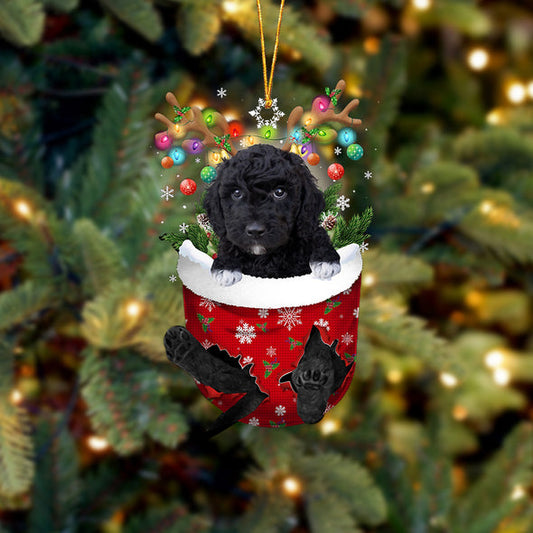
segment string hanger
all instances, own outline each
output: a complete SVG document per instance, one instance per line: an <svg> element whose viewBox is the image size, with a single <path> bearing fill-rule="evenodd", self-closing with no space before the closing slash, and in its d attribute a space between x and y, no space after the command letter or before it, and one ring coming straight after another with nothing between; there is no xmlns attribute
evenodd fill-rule
<svg viewBox="0 0 533 533"><path fill-rule="evenodd" d="M257 6L259 25L262 59L265 96L265 103L264 107L269 110L272 106L272 102L271 93L273 81L273 77L279 44L279 38L285 0L281 0L274 46L272 61L270 71L270 75L268 75L267 70L265 44L262 15L261 4L260 0L257 0Z"/></svg>

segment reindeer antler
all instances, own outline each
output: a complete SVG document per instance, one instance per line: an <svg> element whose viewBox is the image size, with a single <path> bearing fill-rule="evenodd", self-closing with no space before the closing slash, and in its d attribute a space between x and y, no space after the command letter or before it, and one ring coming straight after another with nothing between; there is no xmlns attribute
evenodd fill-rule
<svg viewBox="0 0 533 533"><path fill-rule="evenodd" d="M231 154L233 148L231 144L229 130L229 124L222 114L216 113L214 127L218 127L223 135L217 136L206 124L203 117L202 110L197 106L181 108L176 96L169 91L166 95L166 101L173 107L176 114L174 122L161 113L156 113L155 118L164 124L167 128L167 132L170 137L176 139L184 137L187 132L196 132L202 135L201 141L204 147L217 147L225 150Z"/></svg>
<svg viewBox="0 0 533 533"><path fill-rule="evenodd" d="M349 102L341 112L335 113L334 107L338 98L341 96L345 89L346 85L345 81L341 79L338 82L334 90L327 93L334 106L329 106L324 110L317 109L314 105L305 124L305 131L311 131L319 125L330 122L335 122L347 126L353 126L360 125L362 121L349 116L350 112L359 105L359 99L354 99ZM292 132L303 116L304 110L301 106L297 106L291 112L287 121L287 129L288 135L286 140L281 149L288 152L294 141L291 137Z"/></svg>

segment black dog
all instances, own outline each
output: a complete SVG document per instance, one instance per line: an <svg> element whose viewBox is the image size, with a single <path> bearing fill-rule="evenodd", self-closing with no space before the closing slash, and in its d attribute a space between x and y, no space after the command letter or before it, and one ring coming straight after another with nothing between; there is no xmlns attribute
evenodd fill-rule
<svg viewBox="0 0 533 533"><path fill-rule="evenodd" d="M323 342L318 329L313 325L310 336L306 344L304 353L293 372L286 374L280 378L280 383L290 382L292 388L297 394L297 412L301 419L306 423L312 424L320 421L323 417L330 395L340 387L354 363L346 365L337 354L335 350L338 341L336 340L330 345Z"/></svg>
<svg viewBox="0 0 533 533"><path fill-rule="evenodd" d="M243 150L217 167L217 178L208 190L204 204L210 222L219 239L218 256L212 265L212 275L222 285L232 285L240 280L243 273L259 277L280 278L303 275L312 272L317 278L328 279L340 271L339 255L334 248L325 230L319 226L318 217L325 206L323 196L301 157L268 145L260 144Z"/></svg>

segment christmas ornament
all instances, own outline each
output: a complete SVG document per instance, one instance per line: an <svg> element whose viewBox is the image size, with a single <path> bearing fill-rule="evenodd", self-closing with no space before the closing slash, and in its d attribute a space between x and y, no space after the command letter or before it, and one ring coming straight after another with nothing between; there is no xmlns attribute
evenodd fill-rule
<svg viewBox="0 0 533 533"><path fill-rule="evenodd" d="M172 139L168 134L165 130L164 132L160 132L154 135L154 144L158 150L167 150L172 144Z"/></svg>
<svg viewBox="0 0 533 533"><path fill-rule="evenodd" d="M215 109L207 108L202 111L202 116L206 125L210 127L214 126L215 122L215 117L216 113Z"/></svg>
<svg viewBox="0 0 533 533"><path fill-rule="evenodd" d="M206 166L204 167L203 167L200 173L201 178L205 183L209 184L213 182L216 178L216 170L214 167L210 166Z"/></svg>
<svg viewBox="0 0 533 533"><path fill-rule="evenodd" d="M229 126L230 134L232 137L239 137L243 135L244 129L242 123L236 120L233 120L229 122Z"/></svg>
<svg viewBox="0 0 533 533"><path fill-rule="evenodd" d="M342 128L338 133L338 141L341 146L346 147L355 142L357 137L355 131L350 128Z"/></svg>
<svg viewBox="0 0 533 533"><path fill-rule="evenodd" d="M203 149L203 145L199 139L194 138L192 139L188 139L184 141L183 140L182 147L187 153L192 154L196 154L201 153Z"/></svg>
<svg viewBox="0 0 533 533"><path fill-rule="evenodd" d="M321 95L316 97L315 98L312 103L312 109L322 113L327 111L330 104L330 100L329 96Z"/></svg>
<svg viewBox="0 0 533 533"><path fill-rule="evenodd" d="M313 152L314 153L310 153L307 159L308 163L313 166L318 164L320 161L320 157L317 153Z"/></svg>
<svg viewBox="0 0 533 533"><path fill-rule="evenodd" d="M363 156L364 152L363 148L358 144L351 144L347 149L347 155L350 159L354 160L358 160Z"/></svg>
<svg viewBox="0 0 533 533"><path fill-rule="evenodd" d="M328 168L327 172L329 177L334 181L341 179L344 174L344 168L341 164L337 163L332 163Z"/></svg>
<svg viewBox="0 0 533 533"><path fill-rule="evenodd" d="M185 162L186 158L186 152L180 147L174 147L169 151L168 156L173 159L174 164L179 165L183 164Z"/></svg>
<svg viewBox="0 0 533 533"><path fill-rule="evenodd" d="M197 186L193 179L185 179L181 181L180 186L180 190L183 194L187 195L191 195L195 193Z"/></svg>
<svg viewBox="0 0 533 533"><path fill-rule="evenodd" d="M161 165L162 167L167 169L172 167L174 164L174 162L172 158L168 156L164 156L161 161Z"/></svg>
<svg viewBox="0 0 533 533"><path fill-rule="evenodd" d="M269 103L265 100L261 98L258 99L258 104L254 110L249 111L249 114L256 119L257 128L259 129L265 126L270 126L275 129L277 128L277 123L284 115L284 113L280 111L277 105L277 98L275 98ZM270 119L264 119L261 113L261 109L271 109L272 115Z"/></svg>

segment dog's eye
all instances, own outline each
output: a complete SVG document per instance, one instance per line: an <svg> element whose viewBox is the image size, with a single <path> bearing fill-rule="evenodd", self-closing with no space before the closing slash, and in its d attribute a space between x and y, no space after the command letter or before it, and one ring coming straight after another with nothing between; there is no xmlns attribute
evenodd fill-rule
<svg viewBox="0 0 533 533"><path fill-rule="evenodd" d="M273 196L277 199L281 199L285 198L287 194L285 190L283 188L279 187L273 190Z"/></svg>
<svg viewBox="0 0 533 533"><path fill-rule="evenodd" d="M232 197L234 200L238 200L242 198L243 196L243 194L241 190L239 189L235 189L232 193Z"/></svg>

